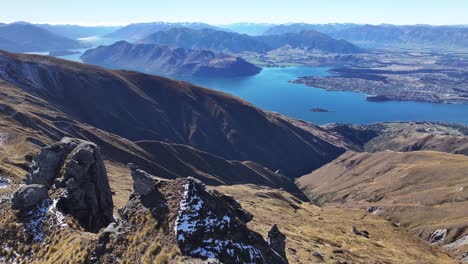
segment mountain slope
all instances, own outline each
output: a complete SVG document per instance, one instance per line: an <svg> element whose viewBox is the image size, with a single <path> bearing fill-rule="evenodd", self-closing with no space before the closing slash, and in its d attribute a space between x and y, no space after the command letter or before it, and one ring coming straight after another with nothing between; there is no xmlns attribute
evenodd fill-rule
<svg viewBox="0 0 468 264"><path fill-rule="evenodd" d="M313 172L298 179L298 183L308 192L309 197L318 202L357 208L368 208L369 212L383 216L399 226L408 228L414 233L435 244L445 244L451 251L461 255L464 246L462 242L458 245L452 244L458 240L462 241L468 237L468 211L463 209L468 207L468 178L466 172L468 168L468 156L424 151L403 153L387 151L374 153L361 153L347 152L332 162ZM435 236L439 232L441 236Z"/></svg>
<svg viewBox="0 0 468 264"><path fill-rule="evenodd" d="M209 29L196 30L184 28L176 28L165 31L157 32L139 41L141 43L150 43L178 47L196 49L209 49L218 51L234 53L249 52L255 52L262 53L288 45L294 48L300 48L310 50L318 50L326 52L347 53L353 53L360 52L360 49L352 44L341 40L336 40L326 35L310 30L297 33L291 33L279 35L261 36L252 36Z"/></svg>
<svg viewBox="0 0 468 264"><path fill-rule="evenodd" d="M16 52L35 52L82 48L86 47L86 45L78 41L70 39L54 34L47 30L30 24L20 23L14 23L12 24L0 25L0 39L5 39L7 42L0 41L0 49ZM14 46L10 44L14 42Z"/></svg>
<svg viewBox="0 0 468 264"><path fill-rule="evenodd" d="M181 23L159 22L153 22L151 23L137 23L128 25L124 27L106 35L106 37L111 38L124 40L133 41L139 40L156 32L162 31L169 30L173 28L185 28L198 29L211 28L216 29L216 27L208 24L202 23Z"/></svg>
<svg viewBox="0 0 468 264"><path fill-rule="evenodd" d="M0 100L0 158L2 162L0 169L1 175L11 175L12 181L24 174L31 162L30 157L43 146L54 142L64 137L75 137L89 140L99 145L105 157L111 179L111 186L118 197L125 197L117 200L117 205L122 206L122 202L130 194L128 188L129 180L128 175L121 173L125 170L125 165L130 162L136 164L151 173L169 179L192 176L210 185L218 185L250 183L284 189L293 193L302 199L303 196L293 182L284 176L275 173L253 162L230 161L185 145L154 141L133 142L126 139L80 122L51 106L47 101L23 91L19 88L0 80L0 92L2 96Z"/></svg>
<svg viewBox="0 0 468 264"><path fill-rule="evenodd" d="M146 37L139 41L139 43L147 43L192 49L207 49L224 52L239 53L245 51L264 52L270 49L269 45L251 36L229 32L210 29L202 29L198 30L186 28L173 28L169 30L157 32Z"/></svg>
<svg viewBox="0 0 468 264"><path fill-rule="evenodd" d="M151 44L132 44L122 41L109 46L100 46L94 49L88 50L80 57L84 62L111 68L120 68L174 76L180 76L185 75L194 76L217 77L229 77L255 75L261 71L260 68L246 61L241 58L221 53L216 53L209 50L194 50L179 48L170 48L166 46L159 46Z"/></svg>
<svg viewBox="0 0 468 264"><path fill-rule="evenodd" d="M240 99L223 93L199 87L187 83L135 72L107 70L99 67L75 63L44 56L0 53L0 77L24 90L35 94L76 120L128 139L132 141L151 140L162 141L188 145L229 160L253 161L269 168L274 171L279 169L286 175L293 177L301 175L321 166L341 154L345 150L330 143L327 138L321 136L323 129L306 123L299 125L280 115L263 111Z"/></svg>

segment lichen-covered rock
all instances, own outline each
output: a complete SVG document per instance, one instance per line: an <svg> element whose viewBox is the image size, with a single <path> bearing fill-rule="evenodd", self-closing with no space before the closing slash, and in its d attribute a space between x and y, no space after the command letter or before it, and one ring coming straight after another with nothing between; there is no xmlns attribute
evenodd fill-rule
<svg viewBox="0 0 468 264"><path fill-rule="evenodd" d="M67 155L79 144L81 140L69 138L63 138L62 141L44 148L34 157L28 174L26 177L26 184L40 184L48 186L46 187L51 187L61 168Z"/></svg>
<svg viewBox="0 0 468 264"><path fill-rule="evenodd" d="M44 148L34 157L30 171L26 179L26 183L30 184L42 184L48 187L55 195L57 202L57 208L63 213L71 216L75 218L85 230L92 232L96 232L113 221L113 207L112 194L102 156L99 147L93 143L78 139L70 138L63 138L60 142Z"/></svg>
<svg viewBox="0 0 468 264"><path fill-rule="evenodd" d="M38 184L32 184L30 185L24 185L19 188L14 194L12 200L12 208L22 210L26 209L38 204L48 197L48 191L46 186Z"/></svg>
<svg viewBox="0 0 468 264"><path fill-rule="evenodd" d="M133 191L140 195L147 195L153 191L155 190L155 184L157 180L155 177L138 168L138 167L131 163L130 162L127 166L129 167L133 181Z"/></svg>

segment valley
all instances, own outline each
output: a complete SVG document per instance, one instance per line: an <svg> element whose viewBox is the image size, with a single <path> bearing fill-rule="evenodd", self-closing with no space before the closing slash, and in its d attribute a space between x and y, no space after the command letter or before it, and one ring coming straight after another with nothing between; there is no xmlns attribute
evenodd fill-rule
<svg viewBox="0 0 468 264"><path fill-rule="evenodd" d="M254 14L260 18L266 14L272 16L266 23L230 21L223 17L220 23L195 22L191 15L209 18L253 11L259 3L248 3L249 9L223 8L228 3L207 5L201 0L191 7L189 3L180 4L167 23L148 20L169 12L168 3L132 5L96 2L84 11L77 5L68 16L72 17L81 11L79 21L90 21L81 25L45 21L0 23L0 263L88 264L103 263L207 264L400 263L468 263L468 27L464 25L386 24L334 23L325 24L281 23L277 11L300 22L300 12L318 18L325 3L306 4L276 3L281 9L264 6ZM54 19L61 13L45 3L32 9L39 16L48 13ZM367 7L342 4L343 10L359 13ZM287 15L293 8L295 16Z"/></svg>

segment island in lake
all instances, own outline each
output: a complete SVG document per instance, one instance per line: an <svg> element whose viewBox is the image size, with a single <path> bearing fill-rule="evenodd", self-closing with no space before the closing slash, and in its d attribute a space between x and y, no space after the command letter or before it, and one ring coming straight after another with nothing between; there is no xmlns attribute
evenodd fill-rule
<svg viewBox="0 0 468 264"><path fill-rule="evenodd" d="M331 112L331 111L326 109L320 108L313 108L309 110L313 112L318 112L322 113Z"/></svg>

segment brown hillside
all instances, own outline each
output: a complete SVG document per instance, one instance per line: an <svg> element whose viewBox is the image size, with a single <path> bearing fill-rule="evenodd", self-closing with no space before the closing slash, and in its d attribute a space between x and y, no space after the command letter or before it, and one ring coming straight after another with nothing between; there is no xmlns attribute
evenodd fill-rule
<svg viewBox="0 0 468 264"><path fill-rule="evenodd" d="M319 167L340 155L344 150L309 132L321 129L309 124L308 130L301 128L279 115L263 111L242 100L227 94L195 86L188 83L135 72L107 70L103 68L42 56L13 54L0 52L0 77L20 88L45 100L49 106L60 110L75 120L82 122L133 141L158 141L189 145L203 151L231 160L249 160L263 165L274 171L279 170L291 177L297 177Z"/></svg>
<svg viewBox="0 0 468 264"><path fill-rule="evenodd" d="M359 208L372 208L371 212L383 216L399 226L406 227L425 239L429 239L435 230L446 230L446 237L434 242L441 244L449 244L458 240L462 241L468 234L468 156L443 153L422 151L404 153L387 151L374 153L361 153L347 152L334 161L313 172L298 179L298 184L305 189L309 197L317 202L341 206ZM449 248L460 253L465 246Z"/></svg>

